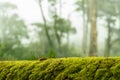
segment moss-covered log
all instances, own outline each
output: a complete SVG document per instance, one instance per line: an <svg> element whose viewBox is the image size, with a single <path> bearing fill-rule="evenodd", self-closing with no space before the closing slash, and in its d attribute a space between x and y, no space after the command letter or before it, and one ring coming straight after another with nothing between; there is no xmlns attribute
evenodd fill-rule
<svg viewBox="0 0 120 80"><path fill-rule="evenodd" d="M0 64L0 80L119 80L120 78L120 58L61 58L59 59L49 59L42 61L1 61Z"/></svg>

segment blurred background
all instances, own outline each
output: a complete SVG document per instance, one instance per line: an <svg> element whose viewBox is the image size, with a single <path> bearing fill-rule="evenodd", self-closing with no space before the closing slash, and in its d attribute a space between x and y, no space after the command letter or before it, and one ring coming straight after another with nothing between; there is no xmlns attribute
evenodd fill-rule
<svg viewBox="0 0 120 80"><path fill-rule="evenodd" d="M120 4L120 0L0 0L0 60L33 60L38 59L42 57L54 58L61 57L78 57L99 56L109 57L112 56L120 56Z"/></svg>

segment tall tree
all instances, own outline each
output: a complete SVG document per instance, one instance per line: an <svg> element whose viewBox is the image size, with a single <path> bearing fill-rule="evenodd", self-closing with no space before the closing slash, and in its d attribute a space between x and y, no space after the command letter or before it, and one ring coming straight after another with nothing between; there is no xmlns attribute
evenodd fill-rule
<svg viewBox="0 0 120 80"><path fill-rule="evenodd" d="M90 45L89 56L97 56L97 28L96 24L97 18L97 14L96 9L97 5L95 0L89 0L89 8L90 22L91 26L90 39Z"/></svg>
<svg viewBox="0 0 120 80"><path fill-rule="evenodd" d="M112 43L112 28L111 24L114 24L115 21L113 20L115 19L107 18L107 29L108 35L107 36L105 48L106 48L105 51L104 55L105 57L109 57L110 55L111 48L112 46L111 41Z"/></svg>
<svg viewBox="0 0 120 80"><path fill-rule="evenodd" d="M84 55L84 56L88 56L88 32L89 18L89 11L88 0L80 0L82 1L78 0L76 3L77 7L78 6L76 10L79 11L83 12L82 13L83 23L83 32L82 45L82 51Z"/></svg>
<svg viewBox="0 0 120 80"><path fill-rule="evenodd" d="M116 44L119 44L119 36L118 38L119 32L119 27L118 29L114 26L118 26L116 25L115 24L118 18L118 22L120 18L118 17L120 16L119 11L120 13L119 6L120 6L119 3L120 1L118 0L113 0L115 1L110 0L108 3L110 9L105 10L108 11L107 18L107 22L109 23L109 27L107 27L108 29L108 37L106 41L106 47L105 51L107 51L103 54L107 57L109 57L111 53L111 52L115 53L113 52L117 50L117 47L116 49L114 48ZM117 34L117 37L115 37L116 36ZM118 52L114 52L116 53ZM114 36L113 35L114 33Z"/></svg>
<svg viewBox="0 0 120 80"><path fill-rule="evenodd" d="M89 21L89 17L88 8L89 10L88 5L88 0L82 0L82 4L83 16L83 43L82 41L83 52L85 56L88 56L87 52L88 52L87 46L88 42L88 27Z"/></svg>
<svg viewBox="0 0 120 80"><path fill-rule="evenodd" d="M50 4L51 10L49 11L53 14L51 15L54 23L53 25L53 29L56 37L56 39L58 43L58 47L60 50L61 46L61 41L60 37L58 33L57 25L58 21L57 23L58 18L57 9L56 4L57 6L57 0L48 0ZM61 10L61 9L62 8L58 9ZM60 3L60 5L61 5L61 4Z"/></svg>
<svg viewBox="0 0 120 80"><path fill-rule="evenodd" d="M63 18L62 17L62 0L48 0L50 4L50 8L51 6L50 11L50 12L52 15L51 14L53 21L53 28L56 38L58 44L58 48L60 49L62 45L62 38L65 32L66 33L69 35L69 32L70 34L72 27L71 29L71 24L68 24L69 20L67 20ZM55 7L58 5L59 5L59 7ZM57 13L58 12L60 13Z"/></svg>
<svg viewBox="0 0 120 80"><path fill-rule="evenodd" d="M44 27L45 33L49 43L49 46L53 47L52 39L51 39L47 25L47 20L46 20L43 8L42 4L42 0L39 0L39 4L41 13L44 23Z"/></svg>
<svg viewBox="0 0 120 80"><path fill-rule="evenodd" d="M97 2L99 3L98 6L98 11L99 17L104 17L105 18L105 22L107 23L106 29L107 27L107 38L105 42L106 44L105 45L105 49L104 56L109 57L110 55L110 54L112 47L112 38L113 38L112 34L113 30L115 27L114 28L115 24L114 26L115 21L116 20L112 18L115 18L117 14L117 13L115 12L119 10L116 10L115 5L116 7L115 3L116 5L116 0L112 1L113 0L105 1L107 0L102 0Z"/></svg>
<svg viewBox="0 0 120 80"><path fill-rule="evenodd" d="M1 45L0 48L0 56L2 57L6 55L9 55L7 56L11 55L17 57L17 58L20 57L21 53L20 55L21 52L22 54L23 46L21 42L23 38L27 38L28 36L27 27L23 20L16 14L14 10L18 9L17 8L14 4L8 3L0 3L0 14L1 12L0 17L0 42L1 40L0 45ZM14 54L11 54L12 53Z"/></svg>

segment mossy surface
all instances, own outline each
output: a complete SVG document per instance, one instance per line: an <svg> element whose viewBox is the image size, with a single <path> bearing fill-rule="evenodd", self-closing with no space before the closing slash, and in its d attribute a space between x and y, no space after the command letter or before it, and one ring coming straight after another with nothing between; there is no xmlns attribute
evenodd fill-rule
<svg viewBox="0 0 120 80"><path fill-rule="evenodd" d="M57 59L49 59L42 61L8 61L0 61L0 80L119 80L120 78L120 58L59 58Z"/></svg>

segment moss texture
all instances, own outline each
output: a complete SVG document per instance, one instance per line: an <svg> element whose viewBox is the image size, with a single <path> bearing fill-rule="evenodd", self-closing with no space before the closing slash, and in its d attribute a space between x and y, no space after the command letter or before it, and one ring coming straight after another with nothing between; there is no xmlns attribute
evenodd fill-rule
<svg viewBox="0 0 120 80"><path fill-rule="evenodd" d="M120 80L120 58L60 58L56 59L49 59L42 61L1 61L0 64L0 80Z"/></svg>

